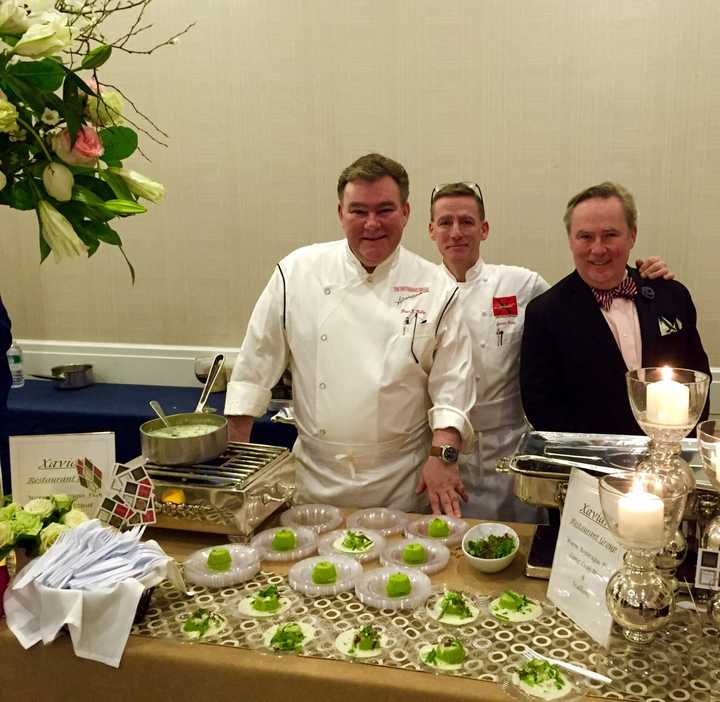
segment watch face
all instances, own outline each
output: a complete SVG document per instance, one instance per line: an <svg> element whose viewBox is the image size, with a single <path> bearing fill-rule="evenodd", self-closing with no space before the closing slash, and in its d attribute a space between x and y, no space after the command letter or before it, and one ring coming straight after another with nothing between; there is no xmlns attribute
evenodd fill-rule
<svg viewBox="0 0 720 702"><path fill-rule="evenodd" d="M457 461L459 453L457 449L451 446L444 446L442 450L442 460L448 463L454 463Z"/></svg>

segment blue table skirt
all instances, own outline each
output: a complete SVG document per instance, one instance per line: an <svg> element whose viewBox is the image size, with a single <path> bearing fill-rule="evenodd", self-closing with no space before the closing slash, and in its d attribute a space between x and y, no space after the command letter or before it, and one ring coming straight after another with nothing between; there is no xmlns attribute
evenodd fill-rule
<svg viewBox="0 0 720 702"><path fill-rule="evenodd" d="M139 425L155 416L147 402L158 400L167 414L193 411L200 397L201 388L96 383L92 386L76 390L57 390L51 381L28 380L22 388L11 389L8 400L8 411L2 422L4 436L95 432L112 430L115 434L116 454L118 462L124 462L140 455L140 442ZM252 442L283 446L291 448L296 437L295 427L270 422L271 412L256 420L251 435ZM9 492L10 476L7 446L4 441L0 450L5 490ZM225 393L212 393L207 404L222 413L225 401Z"/></svg>

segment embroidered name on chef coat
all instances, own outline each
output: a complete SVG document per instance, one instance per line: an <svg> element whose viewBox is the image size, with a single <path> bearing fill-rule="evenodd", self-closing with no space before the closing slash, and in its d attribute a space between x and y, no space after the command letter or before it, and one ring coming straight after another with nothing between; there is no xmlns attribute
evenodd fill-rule
<svg viewBox="0 0 720 702"><path fill-rule="evenodd" d="M392 290L395 297L396 295L395 304L400 305L407 300L414 299L430 291L429 287L399 286L393 286Z"/></svg>

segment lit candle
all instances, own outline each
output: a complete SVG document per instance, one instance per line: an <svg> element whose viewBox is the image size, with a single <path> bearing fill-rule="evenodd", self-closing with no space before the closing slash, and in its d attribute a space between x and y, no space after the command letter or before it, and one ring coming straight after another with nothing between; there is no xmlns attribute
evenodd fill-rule
<svg viewBox="0 0 720 702"><path fill-rule="evenodd" d="M662 499L655 495L647 492L636 482L632 491L621 497L618 502L618 533L622 539L637 545L641 544L649 548L662 547L664 540L664 505Z"/></svg>
<svg viewBox="0 0 720 702"><path fill-rule="evenodd" d="M672 380L672 369L665 366L662 370L662 380L649 384L647 388L647 409L646 418L648 422L656 424L675 426L687 424L689 420L689 387Z"/></svg>

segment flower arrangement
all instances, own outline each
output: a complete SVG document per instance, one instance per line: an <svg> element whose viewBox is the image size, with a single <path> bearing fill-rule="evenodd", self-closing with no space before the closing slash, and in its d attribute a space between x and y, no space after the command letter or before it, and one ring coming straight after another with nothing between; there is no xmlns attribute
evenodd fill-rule
<svg viewBox="0 0 720 702"><path fill-rule="evenodd" d="M138 148L138 130L161 145L166 134L140 112L118 87L101 82L98 73L115 51L146 54L173 43L193 26L144 51L131 48L131 40L152 26L142 24L144 13L152 0L0 0L0 203L19 210L35 211L38 220L41 263L52 252L56 260L82 254L93 255L101 244L117 246L127 262L133 282L135 273L123 250L121 238L114 227L116 219L141 214L147 210L141 200L158 203L164 195L164 186L122 165ZM106 38L101 25L115 14L128 21L128 28L111 41ZM134 118L149 126L145 128L125 114L125 100L132 105Z"/></svg>
<svg viewBox="0 0 720 702"><path fill-rule="evenodd" d="M28 501L23 507L11 501L0 509L0 562L15 548L23 547L30 557L43 554L51 546L62 532L88 520L87 516L82 510L73 508L74 498L64 495L53 495L48 498L36 498Z"/></svg>

